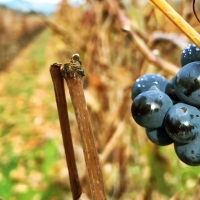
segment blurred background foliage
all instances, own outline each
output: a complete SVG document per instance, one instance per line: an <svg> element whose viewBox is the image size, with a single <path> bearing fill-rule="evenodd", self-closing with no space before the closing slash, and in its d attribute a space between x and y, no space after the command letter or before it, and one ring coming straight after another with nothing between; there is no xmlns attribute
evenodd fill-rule
<svg viewBox="0 0 200 200"><path fill-rule="evenodd" d="M108 200L168 200L194 200L199 199L200 193L199 183L200 173L200 168L187 166L180 161L175 154L173 145L161 147L156 146L148 140L143 128L139 127L132 119L130 110L131 104L131 88L136 78L145 73L157 73L163 75L169 80L175 75L176 69L180 68L180 56L183 48L190 42L182 32L155 7L148 0L118 1L111 0L89 1L80 7L71 7L67 2L63 0L55 13L50 16L45 16L35 13L21 13L1 6L0 10L0 130L0 196L6 200L67 200L72 199L67 168L65 158L53 88L49 70L50 65L56 62L61 63L69 62L72 54L79 53L86 73L84 80L84 90L99 154L103 161L101 165ZM66 89L69 115L79 176L84 193L90 198L89 187L77 124L67 88ZM191 0L177 1L168 0L168 2L189 24L199 32L200 26L193 14ZM196 9L198 14L200 10L200 3L196 2ZM164 63L160 64L157 60L161 59Z"/></svg>

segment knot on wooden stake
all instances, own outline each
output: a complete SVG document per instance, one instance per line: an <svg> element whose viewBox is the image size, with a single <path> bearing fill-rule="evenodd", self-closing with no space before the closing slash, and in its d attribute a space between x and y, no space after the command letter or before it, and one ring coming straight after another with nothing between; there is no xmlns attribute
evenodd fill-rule
<svg viewBox="0 0 200 200"><path fill-rule="evenodd" d="M64 64L64 65L61 70L63 71L64 75L64 76L68 76L75 79L79 76L80 77L86 76L85 75L83 67L82 69L82 64L80 60L80 57L78 53L74 54L73 54L69 63Z"/></svg>

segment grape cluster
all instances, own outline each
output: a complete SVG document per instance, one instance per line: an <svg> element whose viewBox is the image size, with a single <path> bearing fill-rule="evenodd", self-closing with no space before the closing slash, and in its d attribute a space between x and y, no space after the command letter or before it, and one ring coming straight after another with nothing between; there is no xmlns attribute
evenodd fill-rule
<svg viewBox="0 0 200 200"><path fill-rule="evenodd" d="M189 44L183 51L181 55L181 68L174 78L170 82L162 76L157 74L145 74L138 78L133 85L131 93L132 103L131 110L132 116L136 123L145 128L147 136L151 142L157 145L161 145L162 146L174 143L174 148L177 155L181 161L188 165L195 166L200 165L200 91L200 49L194 44Z"/></svg>

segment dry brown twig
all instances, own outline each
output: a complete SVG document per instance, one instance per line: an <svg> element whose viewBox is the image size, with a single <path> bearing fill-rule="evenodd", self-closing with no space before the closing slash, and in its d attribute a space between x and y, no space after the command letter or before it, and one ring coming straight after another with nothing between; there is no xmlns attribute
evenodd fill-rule
<svg viewBox="0 0 200 200"><path fill-rule="evenodd" d="M106 195L101 171L99 161L97 150L95 144L95 142L89 115L86 103L82 85L82 76L84 76L84 72L81 66L81 62L80 62L78 54L74 54L70 62L64 65L61 70L64 78L68 86L72 102L74 108L77 121L81 139L82 143L83 149L89 180L90 187L93 200L106 200Z"/></svg>
<svg viewBox="0 0 200 200"><path fill-rule="evenodd" d="M181 37L175 34L166 33L160 32L156 32L154 33L150 36L150 40L149 41L151 44L156 42L157 41L161 40L164 41L168 41L175 45L180 49L182 50L183 49L188 45L188 42L184 40L181 39L183 38L179 38Z"/></svg>
<svg viewBox="0 0 200 200"><path fill-rule="evenodd" d="M143 54L148 61L155 65L172 74L176 74L179 70L179 68L171 63L166 61L163 59L156 56L143 41L134 31L132 28L131 22L129 18L124 14L120 9L119 7L117 14L120 25L122 29L123 30L127 32L131 37L133 42L137 47L139 51Z"/></svg>
<svg viewBox="0 0 200 200"><path fill-rule="evenodd" d="M73 197L74 200L76 200L81 196L82 192L82 190L79 179L76 165L74 151L72 141L71 133L68 116L67 109L66 98L65 96L64 83L60 69L61 65L59 64L53 64L50 68L50 74L51 74L54 87L55 94L57 105L61 130L64 146L66 158L69 174L70 183Z"/></svg>
<svg viewBox="0 0 200 200"><path fill-rule="evenodd" d="M118 143L119 145L119 139L124 132L125 128L125 124L124 121L121 121L118 126L116 130L113 134L109 141L105 147L103 152L100 158L101 164L102 165L104 165L105 164L107 159L113 150L114 150L115 146L117 146Z"/></svg>
<svg viewBox="0 0 200 200"><path fill-rule="evenodd" d="M179 70L179 68L173 64L163 59L156 56L152 51L146 44L138 35L134 29L134 27L131 21L126 15L120 7L116 1L107 1L107 2L109 5L111 10L116 14L119 25L120 26L122 30L126 31L131 37L134 46L135 45L136 45L138 50L140 51L149 62L160 68L173 75L177 73Z"/></svg>
<svg viewBox="0 0 200 200"><path fill-rule="evenodd" d="M104 136L100 142L100 145L105 147L104 148L103 151L101 155L101 165L105 163L106 160L109 155L117 145L118 141L118 139L123 131L125 122L125 119L127 115L128 112L129 114L129 108L130 110L129 104L124 104L124 102L126 102L129 100L130 96L130 92L131 88L129 87L125 87L125 88L123 91L123 97L120 104L119 105L117 110L110 121L108 128L105 131ZM104 145L107 144L106 146Z"/></svg>

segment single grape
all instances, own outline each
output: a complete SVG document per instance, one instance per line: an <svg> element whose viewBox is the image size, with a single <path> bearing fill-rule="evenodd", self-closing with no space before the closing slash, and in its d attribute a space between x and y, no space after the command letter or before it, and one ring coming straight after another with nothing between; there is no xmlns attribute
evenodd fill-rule
<svg viewBox="0 0 200 200"><path fill-rule="evenodd" d="M180 102L180 100L177 96L174 88L175 81L175 77L173 77L168 83L168 85L167 85L165 93L171 98L174 103Z"/></svg>
<svg viewBox="0 0 200 200"><path fill-rule="evenodd" d="M132 104L131 110L133 119L140 125L146 128L158 128L162 126L164 118L166 113L173 104L171 99L163 92L157 89L155 89L156 87L153 88L153 89L140 93L134 100Z"/></svg>
<svg viewBox="0 0 200 200"><path fill-rule="evenodd" d="M166 88L168 84L168 80L163 77L163 76L156 74L145 74L138 78L134 84L133 84L132 88L132 92L131 96L133 101L135 97L142 92L149 90L152 86L155 86L160 90L164 92L165 92Z"/></svg>
<svg viewBox="0 0 200 200"><path fill-rule="evenodd" d="M174 148L177 155L181 161L188 165L192 166L196 166L200 165L200 136L198 133L198 136L193 140L189 143L184 144L182 143L174 142Z"/></svg>
<svg viewBox="0 0 200 200"><path fill-rule="evenodd" d="M161 128L152 129L148 128L146 129L146 133L150 141L157 145L161 146L168 145L174 142L173 141L169 136L166 131L164 126L159 127Z"/></svg>
<svg viewBox="0 0 200 200"><path fill-rule="evenodd" d="M182 67L189 63L196 61L200 61L200 49L194 44L190 44L182 51L181 58L181 65Z"/></svg>
<svg viewBox="0 0 200 200"><path fill-rule="evenodd" d="M200 106L200 61L195 61L197 62L193 62L186 65L180 69L175 78L175 82L174 87L176 94L179 98L182 101L189 104L196 106Z"/></svg>
<svg viewBox="0 0 200 200"><path fill-rule="evenodd" d="M181 143L188 143L194 140L197 135L200 134L200 114L199 110L195 107L187 104L182 103L178 103L176 104L170 108L165 117L164 121L164 125L167 132L170 137L175 141Z"/></svg>

